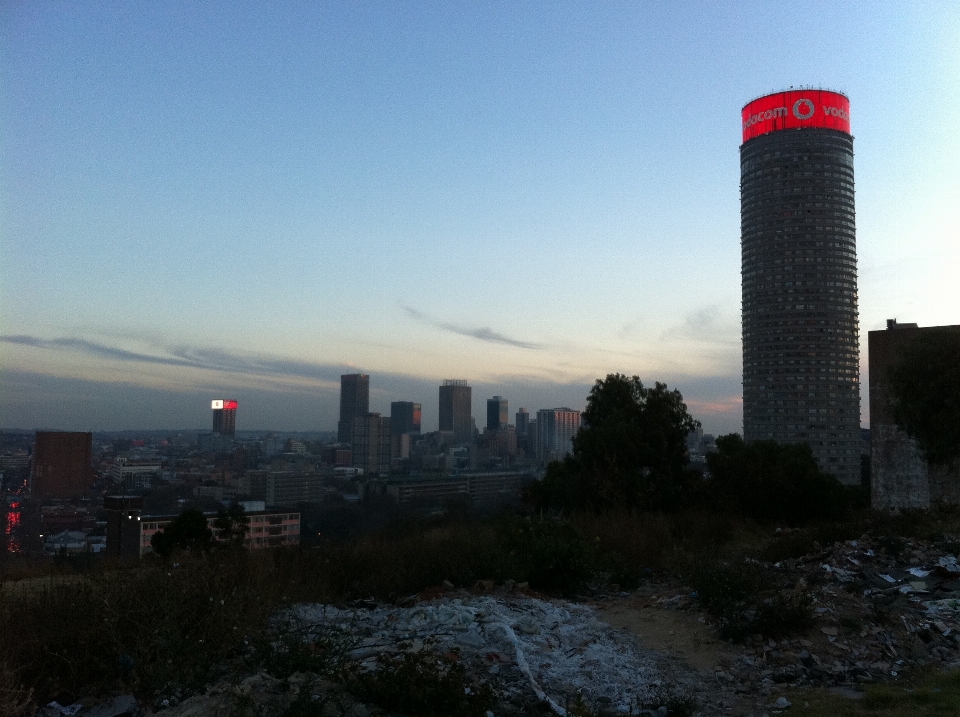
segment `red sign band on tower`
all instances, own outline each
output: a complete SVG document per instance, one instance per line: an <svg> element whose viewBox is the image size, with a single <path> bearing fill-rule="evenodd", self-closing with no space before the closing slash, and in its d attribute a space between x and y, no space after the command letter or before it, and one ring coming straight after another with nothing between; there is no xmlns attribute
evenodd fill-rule
<svg viewBox="0 0 960 717"><path fill-rule="evenodd" d="M825 90L790 90L764 96L749 103L742 109L742 132L743 142L758 136L778 130L808 128L812 127L834 129L850 134L850 103L848 98L841 94Z"/></svg>

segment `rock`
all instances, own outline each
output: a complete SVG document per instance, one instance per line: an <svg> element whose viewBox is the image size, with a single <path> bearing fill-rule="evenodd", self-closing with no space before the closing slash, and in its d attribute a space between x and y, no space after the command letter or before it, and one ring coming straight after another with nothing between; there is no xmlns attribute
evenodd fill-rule
<svg viewBox="0 0 960 717"><path fill-rule="evenodd" d="M772 708L777 709L786 709L792 706L792 704L786 697L780 696L771 706Z"/></svg>
<svg viewBox="0 0 960 717"><path fill-rule="evenodd" d="M454 584L448 580L445 579L441 584L441 588L445 591L449 592L455 590Z"/></svg>

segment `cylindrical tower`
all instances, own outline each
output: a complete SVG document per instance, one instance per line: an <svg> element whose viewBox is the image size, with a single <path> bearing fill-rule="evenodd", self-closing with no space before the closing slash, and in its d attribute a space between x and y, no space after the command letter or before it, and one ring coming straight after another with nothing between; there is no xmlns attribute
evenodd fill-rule
<svg viewBox="0 0 960 717"><path fill-rule="evenodd" d="M741 187L742 311L744 439L809 443L820 467L848 485L860 482L859 413L859 356L853 154L848 98L838 93L822 90L790 90L761 97L747 104L742 110Z"/></svg>

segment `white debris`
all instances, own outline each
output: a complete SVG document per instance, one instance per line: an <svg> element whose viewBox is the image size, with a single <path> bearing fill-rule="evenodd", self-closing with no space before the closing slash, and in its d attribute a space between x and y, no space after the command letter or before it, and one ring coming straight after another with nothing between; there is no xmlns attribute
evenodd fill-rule
<svg viewBox="0 0 960 717"><path fill-rule="evenodd" d="M566 714L562 705L579 693L589 704L602 696L610 699L614 708L625 713L635 708L663 683L656 665L657 656L641 648L630 636L597 619L593 607L563 602L550 602L531 598L501 599L485 596L460 599L441 599L405 608L386 606L369 609L343 610L325 605L298 605L284 616L302 627L333 628L351 633L358 641L352 655L362 660L382 652L429 648L443 654L456 649L464 661L499 674L501 666L512 668L538 697L548 702L557 714Z"/></svg>

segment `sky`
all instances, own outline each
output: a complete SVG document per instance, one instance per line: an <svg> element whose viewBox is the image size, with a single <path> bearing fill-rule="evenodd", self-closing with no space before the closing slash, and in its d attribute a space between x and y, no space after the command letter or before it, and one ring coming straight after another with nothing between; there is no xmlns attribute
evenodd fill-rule
<svg viewBox="0 0 960 717"><path fill-rule="evenodd" d="M437 429L438 386L446 378L469 379L478 424L488 397L503 395L511 408L583 407L594 380L618 372L677 388L708 434L741 431L739 184L740 109L755 96L804 84L843 91L850 99L855 149L863 423L868 425L866 337L891 318L924 326L960 323L960 6L955 2L302 2L78 2L1 4L0 18L0 427L100 430L208 427L211 398L238 399L238 430L330 430L336 427L341 373L370 373L371 410L389 414L391 400L422 402L424 430Z"/></svg>

